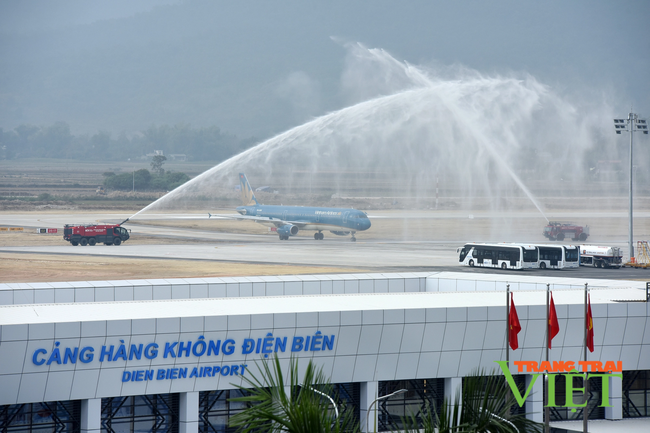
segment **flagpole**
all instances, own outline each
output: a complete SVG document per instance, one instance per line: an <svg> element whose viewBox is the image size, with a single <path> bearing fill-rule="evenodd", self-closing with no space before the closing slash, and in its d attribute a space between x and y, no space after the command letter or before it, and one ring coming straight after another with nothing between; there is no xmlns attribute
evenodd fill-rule
<svg viewBox="0 0 650 433"><path fill-rule="evenodd" d="M548 406L549 399L548 390L548 371L544 376L544 397L545 402L544 413L544 429L545 433L549 433L550 410ZM547 311L546 320L546 360L548 363L549 357L550 320L549 312L550 310L550 304L549 300L550 292L550 285L551 284L547 283L546 302L546 313Z"/></svg>
<svg viewBox="0 0 650 433"><path fill-rule="evenodd" d="M509 289L509 284L507 284L506 289L506 361L509 369L510 367L509 363L510 341L510 302L509 296L510 292Z"/></svg>
<svg viewBox="0 0 650 433"><path fill-rule="evenodd" d="M510 370L509 358L510 346L510 303L509 294L510 296L509 284L507 284L506 289L506 364ZM506 405L510 399L510 388L506 386ZM506 414L509 419L510 410L509 408Z"/></svg>
<svg viewBox="0 0 650 433"><path fill-rule="evenodd" d="M583 410L583 433L588 433L588 421L589 413L588 409L589 389L589 383L587 377L588 374L585 370L584 375L584 389L585 401L586 403ZM589 324L588 321L587 303L588 297L588 283L585 283L584 294L584 315L585 319L584 326L584 361L587 362L587 337Z"/></svg>

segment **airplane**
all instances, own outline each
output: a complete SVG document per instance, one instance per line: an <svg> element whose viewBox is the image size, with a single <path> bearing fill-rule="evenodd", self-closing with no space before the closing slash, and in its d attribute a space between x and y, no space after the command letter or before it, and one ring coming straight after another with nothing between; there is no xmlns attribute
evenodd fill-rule
<svg viewBox="0 0 650 433"><path fill-rule="evenodd" d="M297 206L262 205L258 202L244 173L239 173L241 197L243 205L236 208L240 216L224 215L218 215L219 217L254 221L263 225L276 228L280 240L288 240L290 236L296 236L300 230L315 230L314 240L324 240L323 231L327 230L336 235L341 236L351 235L351 242L357 241L355 235L357 231L363 231L370 228L371 223L365 212L349 208L309 207ZM210 218L216 215L208 214Z"/></svg>

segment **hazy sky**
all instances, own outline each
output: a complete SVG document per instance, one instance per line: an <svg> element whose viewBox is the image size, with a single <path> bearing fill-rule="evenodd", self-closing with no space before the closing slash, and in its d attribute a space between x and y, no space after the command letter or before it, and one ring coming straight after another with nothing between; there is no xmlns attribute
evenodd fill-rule
<svg viewBox="0 0 650 433"><path fill-rule="evenodd" d="M167 4L180 3L178 0L47 0L3 0L0 6L3 12L0 16L0 27L3 32L29 32L64 28L70 26L91 24L100 20L127 18L136 14L150 11L154 7Z"/></svg>
<svg viewBox="0 0 650 433"><path fill-rule="evenodd" d="M537 3L508 0L480 1L323 1L289 0L285 1L123 0L104 1L80 0L2 0L0 10L0 127L11 128L23 123L42 125L62 119L79 132L135 130L154 124L186 122L199 126L215 125L240 135L267 136L350 103L343 84L349 54L344 44L360 42L366 47L384 49L398 60L433 68L461 66L486 74L529 74L585 110L593 100L606 104L623 117L632 105L635 112L650 118L650 1L551 0Z"/></svg>

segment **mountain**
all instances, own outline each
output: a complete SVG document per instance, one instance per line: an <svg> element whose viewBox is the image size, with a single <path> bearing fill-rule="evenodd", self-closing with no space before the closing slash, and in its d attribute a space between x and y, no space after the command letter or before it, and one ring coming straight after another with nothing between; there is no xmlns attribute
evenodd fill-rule
<svg viewBox="0 0 650 433"><path fill-rule="evenodd" d="M289 0L281 2L255 0L238 2L197 0L153 2L114 2L116 10L108 10L107 2L71 0L54 2L5 0L0 6L0 87L0 127L10 130L21 124L49 125L61 120L71 125L74 134L100 131L133 133L153 125L185 123L197 127L215 126L242 137L268 137L314 117L356 102L343 83L350 58L345 43L359 43L388 50L395 58L412 63L432 65L461 65L488 73L528 72L540 80L569 93L589 89L621 99L612 103L625 114L631 100L648 105L650 60L641 54L648 51L648 3L637 3L634 10L603 2L547 2L534 6L506 0L486 3L425 1L321 2ZM626 43L634 39L638 47Z"/></svg>

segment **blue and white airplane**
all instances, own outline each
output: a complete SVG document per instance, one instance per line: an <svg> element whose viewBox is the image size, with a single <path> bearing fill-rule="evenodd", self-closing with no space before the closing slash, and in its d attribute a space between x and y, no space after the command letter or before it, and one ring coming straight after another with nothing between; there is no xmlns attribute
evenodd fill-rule
<svg viewBox="0 0 650 433"><path fill-rule="evenodd" d="M236 208L240 216L233 216L219 215L219 217L227 217L240 220L251 220L266 226L275 227L279 236L280 240L288 240L290 236L295 236L301 230L315 230L314 239L319 240L325 239L322 231L329 231L334 234L341 236L351 235L351 241L356 241L355 232L369 229L372 224L364 212L350 208L307 207L296 206L263 205L258 202L244 173L240 173L241 198L243 205Z"/></svg>

